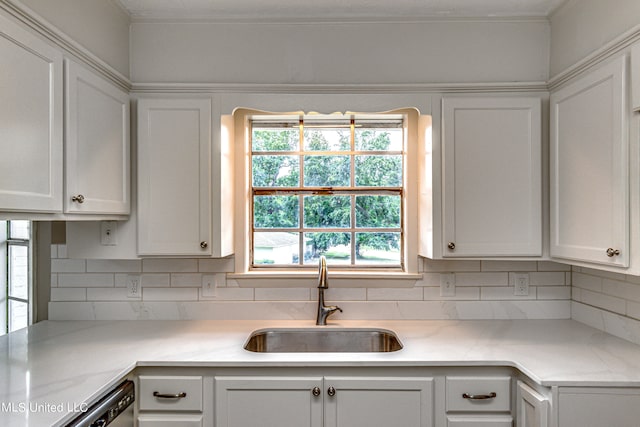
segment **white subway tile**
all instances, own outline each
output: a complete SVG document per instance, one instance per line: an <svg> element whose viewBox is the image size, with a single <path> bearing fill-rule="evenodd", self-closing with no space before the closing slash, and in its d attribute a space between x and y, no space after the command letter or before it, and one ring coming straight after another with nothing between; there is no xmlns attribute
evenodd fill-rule
<svg viewBox="0 0 640 427"><path fill-rule="evenodd" d="M456 287L459 286L508 286L509 282L509 277L507 272L480 272L474 273L456 272L455 276L456 280Z"/></svg>
<svg viewBox="0 0 640 427"><path fill-rule="evenodd" d="M154 273L158 272L171 273L198 272L198 259L142 259L142 271L146 273L150 272Z"/></svg>
<svg viewBox="0 0 640 427"><path fill-rule="evenodd" d="M138 273L142 271L142 260L87 260L87 272L106 273Z"/></svg>
<svg viewBox="0 0 640 427"><path fill-rule="evenodd" d="M199 300L207 300L230 301L250 301L254 299L254 288L230 288L225 287L221 288L217 288L214 296L202 296L202 289L200 289L199 296Z"/></svg>
<svg viewBox="0 0 640 427"><path fill-rule="evenodd" d="M594 276L581 273L573 273L572 278L572 286L577 287L591 291L598 292L602 292L602 286L603 278Z"/></svg>
<svg viewBox="0 0 640 427"><path fill-rule="evenodd" d="M57 244L54 244L50 245L50 256L53 260L54 259L58 258L58 246Z"/></svg>
<svg viewBox="0 0 640 427"><path fill-rule="evenodd" d="M51 273L85 273L86 269L85 259L51 259Z"/></svg>
<svg viewBox="0 0 640 427"><path fill-rule="evenodd" d="M87 299L90 301L135 301L139 298L127 298L127 288L87 288Z"/></svg>
<svg viewBox="0 0 640 427"><path fill-rule="evenodd" d="M538 261L537 271L558 271L571 272L571 265L565 264L549 261Z"/></svg>
<svg viewBox="0 0 640 427"><path fill-rule="evenodd" d="M627 301L627 304L626 313L629 317L640 320L640 303L629 301Z"/></svg>
<svg viewBox="0 0 640 427"><path fill-rule="evenodd" d="M255 288L255 300L260 301L308 301L311 299L310 288ZM314 298L315 300L315 293Z"/></svg>
<svg viewBox="0 0 640 427"><path fill-rule="evenodd" d="M423 298L427 301L452 300L480 300L480 287L456 287L455 291L455 295L450 297L446 297L440 296L440 287L431 286L429 287L424 287L424 293Z"/></svg>
<svg viewBox="0 0 640 427"><path fill-rule="evenodd" d="M198 292L199 288L150 288L142 288L142 299L145 301L196 301L198 298Z"/></svg>
<svg viewBox="0 0 640 427"><path fill-rule="evenodd" d="M640 285L640 276L638 276L626 275L625 278L626 281L633 284Z"/></svg>
<svg viewBox="0 0 640 427"><path fill-rule="evenodd" d="M114 283L115 287L126 287L128 283L128 278L130 274L128 273L115 273L114 276Z"/></svg>
<svg viewBox="0 0 640 427"><path fill-rule="evenodd" d="M424 273L421 280L417 281L415 284L416 287L435 286L440 286L440 280L441 274L446 274L444 273Z"/></svg>
<svg viewBox="0 0 640 427"><path fill-rule="evenodd" d="M573 273L571 272L565 272L565 285L570 286L572 285L573 281Z"/></svg>
<svg viewBox="0 0 640 427"><path fill-rule="evenodd" d="M50 301L87 301L87 295L86 288L51 288Z"/></svg>
<svg viewBox="0 0 640 427"><path fill-rule="evenodd" d="M61 259L67 258L67 248L66 244L60 244L59 246L58 244L57 252L58 258Z"/></svg>
<svg viewBox="0 0 640 427"><path fill-rule="evenodd" d="M640 285L630 283L621 281L608 279L603 279L602 289L603 293L608 295L638 302L640 302Z"/></svg>
<svg viewBox="0 0 640 427"><path fill-rule="evenodd" d="M234 257L229 258L211 259L198 259L198 272L234 272Z"/></svg>
<svg viewBox="0 0 640 427"><path fill-rule="evenodd" d="M367 296L367 288L331 288L325 291L325 298L329 301L362 301L366 300ZM316 296L318 291L312 288L311 293L312 300Z"/></svg>
<svg viewBox="0 0 640 427"><path fill-rule="evenodd" d="M581 271L582 273L591 275L603 278L607 278L615 280L625 280L625 274L603 271L589 268L581 267Z"/></svg>
<svg viewBox="0 0 640 427"><path fill-rule="evenodd" d="M571 299L571 286L541 286L537 288L537 300L567 300Z"/></svg>
<svg viewBox="0 0 640 427"><path fill-rule="evenodd" d="M58 287L114 287L114 274L94 273L79 274L69 273L60 273L58 276Z"/></svg>
<svg viewBox="0 0 640 427"><path fill-rule="evenodd" d="M534 261L481 261L481 271L485 271L489 272L494 271L501 272L499 271L506 272L514 271L521 272L536 271L537 267L537 263Z"/></svg>
<svg viewBox="0 0 640 427"><path fill-rule="evenodd" d="M50 286L53 287L57 287L58 285L58 275L54 273L50 275Z"/></svg>
<svg viewBox="0 0 640 427"><path fill-rule="evenodd" d="M583 289L581 292L581 302L590 305L598 307L603 309L624 315L626 311L626 304L624 300L620 298L617 298Z"/></svg>
<svg viewBox="0 0 640 427"><path fill-rule="evenodd" d="M575 301L581 302L582 300L582 289L575 287L571 287L571 299Z"/></svg>
<svg viewBox="0 0 640 427"><path fill-rule="evenodd" d="M458 272L467 271L480 271L480 261L471 261L449 260L433 260L424 258L424 272L449 272L460 271Z"/></svg>
<svg viewBox="0 0 640 427"><path fill-rule="evenodd" d="M371 288L367 289L367 299L371 301L408 301L423 300L423 291L421 287L416 288Z"/></svg>
<svg viewBox="0 0 640 427"><path fill-rule="evenodd" d="M532 300L536 299L536 288L532 286L529 287L529 294L525 296L518 296L514 295L514 288L510 286L509 287L499 286L500 287L483 286L480 290L480 294L481 300L489 301L510 300Z"/></svg>
<svg viewBox="0 0 640 427"><path fill-rule="evenodd" d="M166 273L145 273L141 275L141 283L142 287L170 287L170 274Z"/></svg>
<svg viewBox="0 0 640 427"><path fill-rule="evenodd" d="M565 272L532 272L529 274L530 278L530 284L536 286L565 286Z"/></svg>
<svg viewBox="0 0 640 427"><path fill-rule="evenodd" d="M194 287L198 288L202 286L202 274L198 273L171 273L171 287Z"/></svg>

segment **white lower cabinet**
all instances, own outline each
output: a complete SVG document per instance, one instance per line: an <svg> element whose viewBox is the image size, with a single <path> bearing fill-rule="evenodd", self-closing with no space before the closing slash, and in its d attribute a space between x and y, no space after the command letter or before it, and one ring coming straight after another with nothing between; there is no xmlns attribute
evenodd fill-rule
<svg viewBox="0 0 640 427"><path fill-rule="evenodd" d="M631 388L560 388L558 402L558 427L637 427L640 423L640 390Z"/></svg>
<svg viewBox="0 0 640 427"><path fill-rule="evenodd" d="M517 423L518 427L548 427L548 417L549 399L536 391L523 382L518 380L516 401L517 407Z"/></svg>
<svg viewBox="0 0 640 427"><path fill-rule="evenodd" d="M138 427L168 427L172 426L189 427L201 427L205 425L203 412L203 389L204 381L202 376L196 375L185 376L181 375L139 375L138 380L138 388L136 398L138 403L137 420Z"/></svg>
<svg viewBox="0 0 640 427"><path fill-rule="evenodd" d="M433 378L359 377L215 377L216 389L215 419L217 427L317 427L384 427L392 425L400 425L404 427L433 427Z"/></svg>
<svg viewBox="0 0 640 427"><path fill-rule="evenodd" d="M514 424L511 412L511 384L512 380L510 376L489 377L467 376L447 376L445 381L446 387L445 400L447 417L446 427L510 427Z"/></svg>

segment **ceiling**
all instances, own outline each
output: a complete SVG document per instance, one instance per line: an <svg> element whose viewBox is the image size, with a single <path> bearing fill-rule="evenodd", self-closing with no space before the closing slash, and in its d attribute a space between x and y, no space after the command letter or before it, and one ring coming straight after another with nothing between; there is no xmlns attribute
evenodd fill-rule
<svg viewBox="0 0 640 427"><path fill-rule="evenodd" d="M158 18L234 20L293 20L297 19L316 20L415 20L437 18L538 17L546 17L566 0L114 0L121 4L134 19Z"/></svg>

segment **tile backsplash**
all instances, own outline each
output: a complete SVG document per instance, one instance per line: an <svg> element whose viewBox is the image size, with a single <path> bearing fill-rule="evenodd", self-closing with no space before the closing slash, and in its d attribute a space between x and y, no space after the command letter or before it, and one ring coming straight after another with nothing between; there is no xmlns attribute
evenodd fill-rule
<svg viewBox="0 0 640 427"><path fill-rule="evenodd" d="M233 259L167 259L111 260L67 259L66 245L52 245L51 276L51 294L48 317L53 320L99 319L311 319L315 317L317 291L315 287L285 288L241 287L233 280L227 279L225 284L216 288L214 296L203 296L201 283L203 274L233 272ZM377 287L337 287L329 289L326 295L327 301L340 305L345 312L333 315L334 322L340 319L482 319L571 318L571 267L549 262L455 261L436 261L424 259L422 267L423 278L412 287L381 288ZM440 276L444 273L455 273L455 296L440 297ZM528 296L514 296L514 275L518 273L528 273L530 283ZM127 277L132 274L141 275L141 298L128 298L127 293Z"/></svg>

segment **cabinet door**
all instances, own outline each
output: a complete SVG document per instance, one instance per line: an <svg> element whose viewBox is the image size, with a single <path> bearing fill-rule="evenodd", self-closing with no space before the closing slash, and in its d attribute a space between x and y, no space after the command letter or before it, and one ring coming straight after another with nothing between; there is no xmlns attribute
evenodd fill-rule
<svg viewBox="0 0 640 427"><path fill-rule="evenodd" d="M215 377L216 386L215 425L220 427L322 427L322 377ZM317 387L316 394L313 390Z"/></svg>
<svg viewBox="0 0 640 427"><path fill-rule="evenodd" d="M211 103L209 99L139 99L138 105L138 250L140 255L189 255L194 256L211 254L211 181Z"/></svg>
<svg viewBox="0 0 640 427"><path fill-rule="evenodd" d="M548 427L548 409L549 403L547 398L538 393L521 381L518 381L517 398L517 411L518 427Z"/></svg>
<svg viewBox="0 0 640 427"><path fill-rule="evenodd" d="M0 211L25 211L62 212L63 92L62 55L53 48L5 18L0 17L0 187Z"/></svg>
<svg viewBox="0 0 640 427"><path fill-rule="evenodd" d="M325 404L325 427L385 427L392 426L415 427L430 427L434 425L433 401L433 378L379 378L326 377L324 394Z"/></svg>
<svg viewBox="0 0 640 427"><path fill-rule="evenodd" d="M443 154L443 247L442 252L444 257L532 256L542 256L541 180L541 102L539 98L506 97L502 98L443 98L442 146Z"/></svg>
<svg viewBox="0 0 640 427"><path fill-rule="evenodd" d="M73 213L92 213L129 214L130 160L129 129L129 95L125 93L74 62L66 60L66 90L65 195L64 212Z"/></svg>
<svg viewBox="0 0 640 427"><path fill-rule="evenodd" d="M628 176L628 126L626 69L627 59L623 56L561 89L551 95L550 202L550 220L551 232L550 252L553 257L628 267L629 227L628 198L629 187Z"/></svg>

